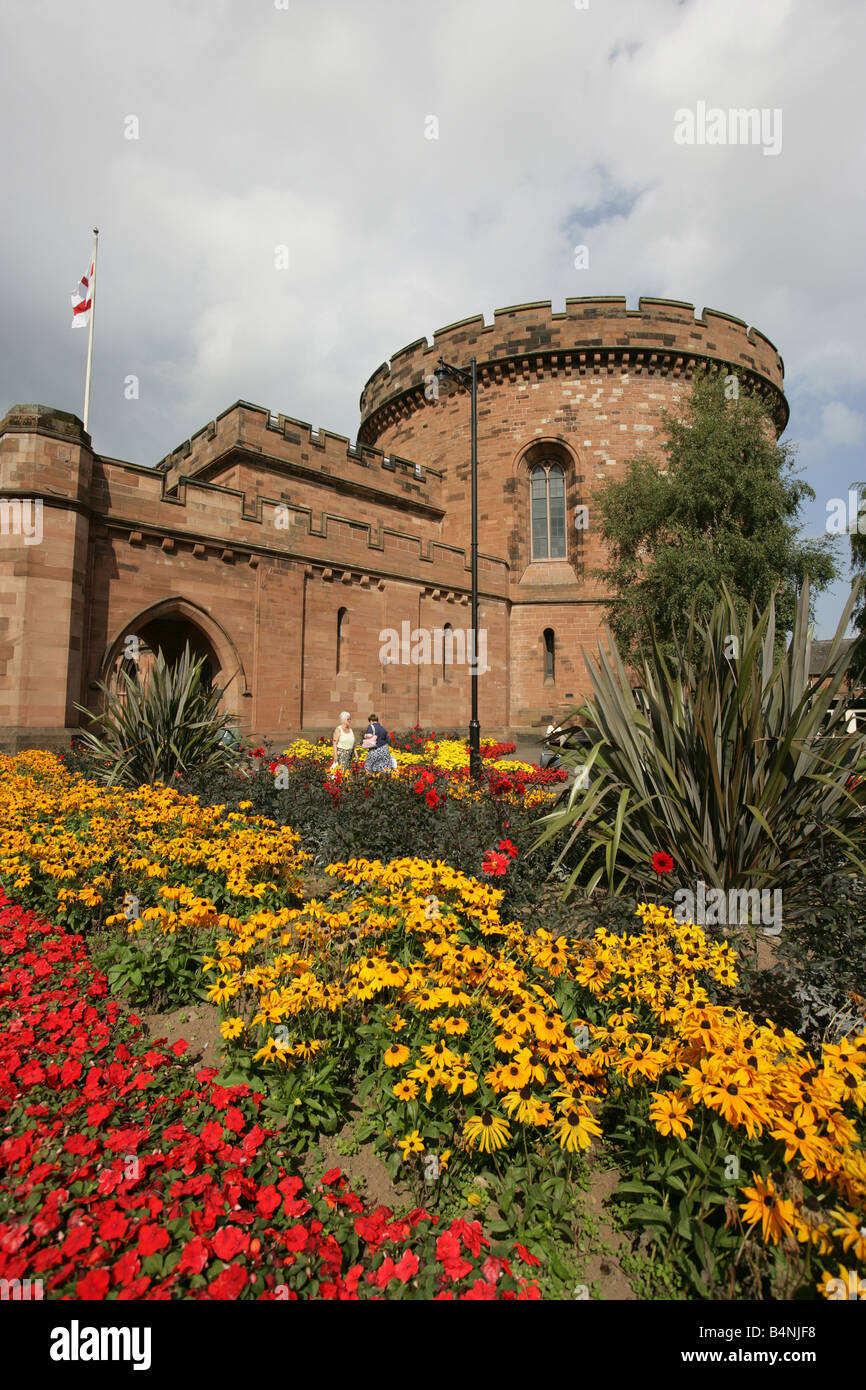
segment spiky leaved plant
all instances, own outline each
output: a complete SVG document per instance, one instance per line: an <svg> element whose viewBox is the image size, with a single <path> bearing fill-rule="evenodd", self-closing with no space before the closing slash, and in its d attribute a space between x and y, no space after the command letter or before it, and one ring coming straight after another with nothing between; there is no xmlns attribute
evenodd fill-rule
<svg viewBox="0 0 866 1390"><path fill-rule="evenodd" d="M798 598L792 635L786 651L775 659L775 603L757 615L752 607L741 624L731 592L724 586L707 623L699 627L693 615L676 663L667 665L654 638L639 675L638 700L609 630L609 654L599 645L599 661L586 657L594 695L579 711L591 741L582 778L575 781L566 804L544 817L538 846L556 835L564 838L560 861L580 834L586 849L566 883L566 896L584 875L587 892L604 880L609 892L647 894L648 885L660 887L652 868L653 853L666 850L675 863L665 887L694 889L697 881L721 890L782 889L785 920L794 920L809 881L831 864L862 874L866 869L866 772L863 735L846 733L840 692L845 674L842 641L860 586L854 586L821 672L814 682L809 680L809 584Z"/></svg>
<svg viewBox="0 0 866 1390"><path fill-rule="evenodd" d="M78 734L80 742L96 763L98 777L108 785L119 784L130 787L157 782L167 783L177 774L212 772L228 766L233 760L232 748L221 741L232 720L218 708L225 689L208 688L203 676L204 658L193 660L188 643L177 663L167 664L161 650L143 686L123 671L117 692L101 682L106 707L96 716L80 705L75 706L91 720L92 727Z"/></svg>

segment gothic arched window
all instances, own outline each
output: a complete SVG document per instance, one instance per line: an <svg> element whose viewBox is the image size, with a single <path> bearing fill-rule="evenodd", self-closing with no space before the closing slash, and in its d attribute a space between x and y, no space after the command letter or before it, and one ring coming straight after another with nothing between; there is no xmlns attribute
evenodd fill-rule
<svg viewBox="0 0 866 1390"><path fill-rule="evenodd" d="M531 520L532 560L566 558L565 477L562 467L555 463L541 463L533 469L530 477L531 497Z"/></svg>

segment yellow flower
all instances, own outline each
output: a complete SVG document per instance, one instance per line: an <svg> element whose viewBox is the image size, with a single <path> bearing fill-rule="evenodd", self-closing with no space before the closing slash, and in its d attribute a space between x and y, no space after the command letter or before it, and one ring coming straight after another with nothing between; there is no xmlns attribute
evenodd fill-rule
<svg viewBox="0 0 866 1390"><path fill-rule="evenodd" d="M751 1200L739 1205L745 1221L750 1225L761 1222L764 1241L776 1244L781 1235L791 1235L794 1218L794 1203L778 1196L771 1180L765 1180L753 1172L752 1179L755 1187L744 1187L740 1190Z"/></svg>
<svg viewBox="0 0 866 1390"><path fill-rule="evenodd" d="M409 1135L398 1141L398 1146L402 1149L404 1160L408 1158L411 1153L423 1153L425 1148L424 1142L421 1138L417 1130L413 1130Z"/></svg>
<svg viewBox="0 0 866 1390"><path fill-rule="evenodd" d="M409 1058L410 1054L410 1049L403 1045L399 1045L389 1048L384 1055L384 1062L389 1067L394 1067L399 1066Z"/></svg>
<svg viewBox="0 0 866 1390"><path fill-rule="evenodd" d="M503 1147L511 1138L510 1127L504 1119L485 1111L482 1115L469 1117L464 1126L463 1134L468 1143L478 1148L483 1152L493 1152Z"/></svg>
<svg viewBox="0 0 866 1390"><path fill-rule="evenodd" d="M672 1134L677 1138L686 1139L686 1128L691 1129L694 1123L688 1114L689 1107L683 1093L678 1091L673 1093L652 1092L653 1102L649 1109L649 1116L662 1136L667 1137Z"/></svg>
<svg viewBox="0 0 866 1390"><path fill-rule="evenodd" d="M220 1033L224 1039L236 1039L243 1033L245 1025L242 1019L238 1017L233 1017L220 1024Z"/></svg>
<svg viewBox="0 0 866 1390"><path fill-rule="evenodd" d="M589 1149L592 1135L600 1136L602 1132L600 1127L586 1107L570 1107L556 1122L554 1130L562 1148L570 1152Z"/></svg>
<svg viewBox="0 0 866 1390"><path fill-rule="evenodd" d="M399 1099L406 1102L410 1101L416 1098L418 1094L418 1085L413 1080L403 1079L392 1086L392 1093Z"/></svg>
<svg viewBox="0 0 866 1390"><path fill-rule="evenodd" d="M862 1225L862 1221L854 1212L848 1212L841 1208L835 1208L832 1213L839 1223L833 1230L833 1235L840 1239L845 1252L850 1251L858 1262L866 1262L866 1226Z"/></svg>

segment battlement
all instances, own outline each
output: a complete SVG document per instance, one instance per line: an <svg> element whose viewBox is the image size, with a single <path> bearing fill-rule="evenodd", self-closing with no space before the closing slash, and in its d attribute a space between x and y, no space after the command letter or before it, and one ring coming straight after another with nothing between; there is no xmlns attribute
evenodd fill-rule
<svg viewBox="0 0 866 1390"><path fill-rule="evenodd" d="M91 438L85 431L81 420L72 413L38 404L17 404L9 409L0 422L0 435L16 433L40 434L58 440L88 446Z"/></svg>
<svg viewBox="0 0 866 1390"><path fill-rule="evenodd" d="M440 356L465 369L471 356L476 356L480 381L484 386L521 373L581 374L612 370L612 363L624 372L690 375L699 363L714 362L746 375L758 389L770 392L780 429L787 422L788 410L783 393L784 363L777 349L763 333L730 314L706 308L698 316L692 303L641 297L638 309L628 309L625 297L567 298L564 312L554 312L550 300L497 309L490 324L480 314L436 330L431 343L424 337L399 350L370 376L360 396L361 426L358 437L368 443L378 437L380 412L391 413L398 398L415 395L417 405L429 399L423 393Z"/></svg>
<svg viewBox="0 0 866 1390"><path fill-rule="evenodd" d="M240 450L262 455L263 462L297 471L339 476L341 480L393 493L395 487L436 506L441 473L401 457L386 455L381 449L351 442L348 437L324 429L316 431L309 423L239 400L187 439L156 465L158 471L166 475L165 491L173 491L181 479L215 475L229 455Z"/></svg>

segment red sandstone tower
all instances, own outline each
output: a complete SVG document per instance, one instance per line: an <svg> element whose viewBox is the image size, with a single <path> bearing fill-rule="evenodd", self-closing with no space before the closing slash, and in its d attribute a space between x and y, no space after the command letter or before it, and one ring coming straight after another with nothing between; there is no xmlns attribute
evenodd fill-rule
<svg viewBox="0 0 866 1390"><path fill-rule="evenodd" d="M595 490L639 452L659 458L662 407L673 408L698 367L709 365L768 398L780 433L787 420L782 361L772 342L737 318L673 301L644 299L631 311L623 299L568 299L563 313L542 302L498 310L488 326L477 316L407 346L374 373L363 390L358 443L239 401L153 468L100 456L76 416L41 406L15 406L0 423L0 746L59 745L79 723L74 703L98 706L97 682L113 678L129 634L169 654L188 639L227 690L226 702L245 730L265 737L330 730L344 707L361 719L380 705L389 725L464 726L469 719L469 669L434 649L431 659L383 661L383 633L465 633L469 627L469 400L464 390L437 397L433 370L440 356L462 368L475 355L479 373L479 628L485 632L488 672L478 681L482 734L537 729L570 709L589 690L582 652L595 647L602 616L599 588L587 575L603 558L593 528Z"/></svg>
<svg viewBox="0 0 866 1390"><path fill-rule="evenodd" d="M602 615L599 586L587 576L604 558L593 528L595 490L620 472L619 464L643 451L658 457L661 407L671 408L699 365L736 375L742 387L770 398L779 433L787 421L782 359L772 343L741 320L709 309L697 320L692 304L641 298L638 310L627 310L625 299L567 299L565 313L552 313L549 301L496 310L490 326L477 316L438 331L430 347L423 338L400 351L374 373L362 391L360 440L442 470L446 484L442 539L466 549L469 544L469 403L466 391L432 400L432 373L439 356L464 368L475 355L479 374L479 551L507 560L509 724L516 729L535 726L588 690L582 649L595 647ZM490 567L480 560L479 592L490 596ZM553 516L561 511L565 518L564 537ZM564 507L553 494L564 488ZM482 598L478 626L486 620Z"/></svg>

